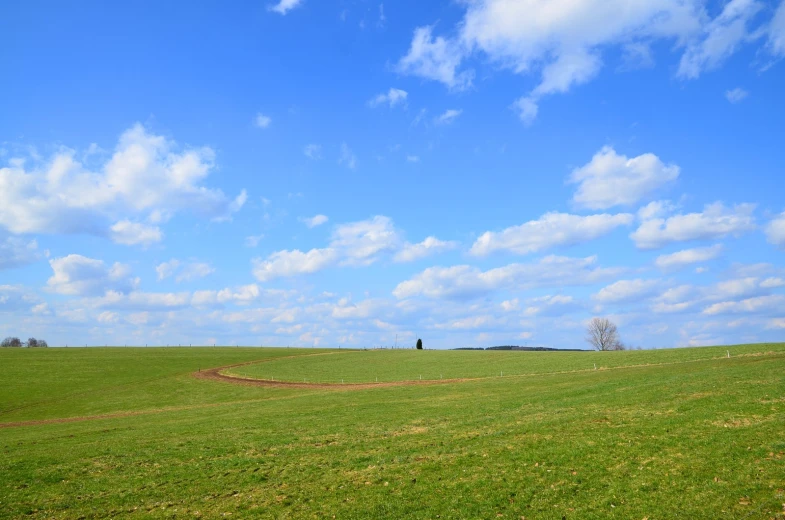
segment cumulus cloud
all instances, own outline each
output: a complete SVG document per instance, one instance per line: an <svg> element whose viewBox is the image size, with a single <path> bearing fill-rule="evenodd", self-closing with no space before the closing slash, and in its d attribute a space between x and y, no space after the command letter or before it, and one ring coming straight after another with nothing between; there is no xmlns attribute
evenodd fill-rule
<svg viewBox="0 0 785 520"><path fill-rule="evenodd" d="M190 304L191 296L189 292L167 293L160 293L137 291L133 291L126 293L110 290L103 296L94 301L99 308L130 310L143 311L169 310L187 308Z"/></svg>
<svg viewBox="0 0 785 520"><path fill-rule="evenodd" d="M469 252L477 256L484 256L496 251L508 251L520 254L527 254L558 246L572 245L593 240L610 232L615 228L632 224L634 217L630 214L619 214L615 215L605 214L582 216L554 212L543 215L540 219L507 228L500 232L486 232L477 239Z"/></svg>
<svg viewBox="0 0 785 520"><path fill-rule="evenodd" d="M0 225L14 234L36 233L59 234L84 233L108 237L119 243L149 245L162 239L162 232L157 226L179 211L189 211L214 219L224 218L240 208L245 200L230 199L219 190L206 187L203 182L214 167L214 152L209 148L193 148L180 151L173 141L147 132L142 125L136 124L121 135L112 155L95 171L78 162L76 151L62 149L46 162L32 157L30 161L14 160L0 170Z"/></svg>
<svg viewBox="0 0 785 520"><path fill-rule="evenodd" d="M421 259L436 254L456 248L459 243L452 241L442 241L433 236L429 236L421 242L414 244L406 242L400 250L394 255L394 261L399 262L409 262Z"/></svg>
<svg viewBox="0 0 785 520"><path fill-rule="evenodd" d="M368 265L376 261L380 253L393 251L399 247L402 241L399 231L395 228L391 219L384 216L376 216L371 219L340 225L333 232L330 247L341 252L342 262L348 265Z"/></svg>
<svg viewBox="0 0 785 520"><path fill-rule="evenodd" d="M661 283L657 280L635 279L633 280L620 280L603 288L597 293L593 295L593 299L605 304L628 302L638 301L653 294Z"/></svg>
<svg viewBox="0 0 785 520"><path fill-rule="evenodd" d="M474 74L472 71L456 72L463 58L465 52L456 42L440 37L433 37L433 26L425 26L416 28L408 53L398 62L397 69L400 73L414 75L441 82L452 90L463 90L471 86Z"/></svg>
<svg viewBox="0 0 785 520"><path fill-rule="evenodd" d="M286 250L273 253L265 260L258 258L252 260L253 267L252 271L257 280L264 282L280 277L288 277L316 272L334 264L338 257L337 251L329 248L323 249L312 249L306 252L298 250Z"/></svg>
<svg viewBox="0 0 785 520"><path fill-rule="evenodd" d="M785 278L777 277L771 277L764 280L760 283L760 287L767 289L785 287Z"/></svg>
<svg viewBox="0 0 785 520"><path fill-rule="evenodd" d="M438 125L445 125L450 124L462 114L462 110L454 109L449 109L434 119L434 123Z"/></svg>
<svg viewBox="0 0 785 520"><path fill-rule="evenodd" d="M706 286L697 286L687 284L669 288L653 299L652 311L659 313L670 313L690 311L700 305L705 306L704 314L718 314L728 312L741 312L744 308L754 306L770 300L764 299L772 296L771 290L780 287L781 278L775 277L762 278L758 276L771 269L761 266L746 266L740 269L733 269L728 273L739 277L722 280L714 284Z"/></svg>
<svg viewBox="0 0 785 520"><path fill-rule="evenodd" d="M313 228L321 225L325 223L329 220L327 216L320 214L310 217L304 217L300 219L308 228Z"/></svg>
<svg viewBox="0 0 785 520"><path fill-rule="evenodd" d="M750 204L739 204L727 209L721 202L706 205L703 212L676 215L666 218L654 218L643 221L636 231L629 235L639 249L657 249L670 243L694 240L705 240L714 239L730 236L739 236L756 228L756 221L753 213L756 205Z"/></svg>
<svg viewBox="0 0 785 520"><path fill-rule="evenodd" d="M131 291L138 284L139 280L130 277L130 267L124 264L114 263L110 268L101 260L89 258L76 254L72 254L67 256L50 260L50 265L53 271L53 276L48 279L47 286L53 292L66 295L91 296L101 295L109 291L124 293Z"/></svg>
<svg viewBox="0 0 785 520"><path fill-rule="evenodd" d="M258 258L253 260L253 274L260 282L279 277L288 277L315 272L334 265L369 265L378 260L379 255L397 250L403 242L399 231L394 227L392 220L384 216L376 216L371 219L339 225L334 229L328 248L314 248L307 252L296 250L287 250L274 253L264 260Z"/></svg>
<svg viewBox="0 0 785 520"><path fill-rule="evenodd" d="M160 242L163 238L163 233L159 227L147 225L141 223L124 220L114 224L110 228L110 237L114 242L125 245L139 245L148 246L154 243Z"/></svg>
<svg viewBox="0 0 785 520"><path fill-rule="evenodd" d="M597 257L575 258L548 256L535 263L525 264L516 263L484 271L474 266L460 265L449 267L432 267L397 285L392 293L399 299L421 296L432 298L462 299L477 297L502 289L515 290L523 290L538 287L558 287L584 285L603 281L620 273L619 269L597 267Z"/></svg>
<svg viewBox="0 0 785 520"><path fill-rule="evenodd" d="M765 229L765 232L768 242L781 248L785 248L785 211L771 220L767 225Z"/></svg>
<svg viewBox="0 0 785 520"><path fill-rule="evenodd" d="M619 155L612 147L606 146L596 153L589 163L574 170L569 178L569 182L579 184L573 200L578 206L591 209L605 209L615 206L630 206L677 179L680 172L679 166L664 163L656 155L649 153L630 158L624 155Z"/></svg>
<svg viewBox="0 0 785 520"><path fill-rule="evenodd" d="M249 284L232 289L228 288L220 290L206 290L194 291L190 300L191 305L199 307L226 303L230 302L241 305L247 305L258 299L261 293L259 287L255 284Z"/></svg>
<svg viewBox="0 0 785 520"><path fill-rule="evenodd" d="M779 312L785 307L785 296L781 295L769 295L750 298L738 301L729 301L717 303L709 306L703 310L703 314L710 315L738 313L747 313L773 311Z"/></svg>
<svg viewBox="0 0 785 520"><path fill-rule="evenodd" d="M253 260L253 273L260 282L280 277L289 277L317 272L328 267L339 266L369 266L384 257L390 258L397 262L407 262L442 252L458 246L455 242L442 241L434 237L428 237L420 243L414 244L405 241L402 233L389 217L377 215L369 219L339 225L333 230L327 248L315 248L305 252L298 250L286 250L273 253L265 259L257 258Z"/></svg>
<svg viewBox="0 0 785 520"><path fill-rule="evenodd" d="M271 5L268 8L269 10L280 14L285 15L291 10L302 4L304 0L279 0L277 4Z"/></svg>
<svg viewBox="0 0 785 520"><path fill-rule="evenodd" d="M159 282L160 281L174 275L176 282L191 281L202 278L216 271L209 263L199 262L188 262L184 263L176 259L171 259L170 261L161 263L155 268Z"/></svg>
<svg viewBox="0 0 785 520"><path fill-rule="evenodd" d="M580 307L580 305L572 296L566 295L548 295L528 300L528 305L524 311L524 316L561 316Z"/></svg>
<svg viewBox="0 0 785 520"><path fill-rule="evenodd" d="M462 70L462 63L471 56L482 56L495 65L521 75L540 74L539 84L512 104L524 122L531 123L537 115L540 100L546 95L567 91L594 78L602 68L604 50L616 46L623 51L625 63L652 65L651 46L659 41L666 42L674 49L684 49L677 75L683 78L696 78L704 71L718 66L745 42L753 40L760 31L749 26L763 4L755 0L730 0L715 18L709 18L703 0L657 0L631 3L625 0L478 0L464 3L466 13L451 36L434 36L434 26L417 27L409 51L398 63L399 72L441 82L453 91L470 87L474 74L472 70ZM781 6L770 24L762 29L768 36L768 49L775 55L785 55L785 10Z"/></svg>
<svg viewBox="0 0 785 520"><path fill-rule="evenodd" d="M679 251L674 253L658 256L655 261L655 265L659 268L665 270L669 270L678 269L693 264L712 260L719 256L723 249L720 243L710 247L687 249Z"/></svg>
<svg viewBox="0 0 785 520"><path fill-rule="evenodd" d="M408 93L402 89L390 88L387 93L381 93L367 102L370 107L375 107L386 103L391 109L397 105L405 106L407 101Z"/></svg>

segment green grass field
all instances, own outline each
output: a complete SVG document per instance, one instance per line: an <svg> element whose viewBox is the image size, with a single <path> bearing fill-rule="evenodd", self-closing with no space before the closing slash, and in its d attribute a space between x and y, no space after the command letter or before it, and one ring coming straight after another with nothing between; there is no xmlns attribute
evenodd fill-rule
<svg viewBox="0 0 785 520"><path fill-rule="evenodd" d="M0 349L0 481L0 518L255 518L649 518L785 518L785 343L727 347L605 353L514 352L348 351L243 348L81 349ZM244 386L192 377L196 370L260 360L228 371L248 377L339 383L331 387L300 388ZM464 379L459 382L355 389L341 383L422 379Z"/></svg>

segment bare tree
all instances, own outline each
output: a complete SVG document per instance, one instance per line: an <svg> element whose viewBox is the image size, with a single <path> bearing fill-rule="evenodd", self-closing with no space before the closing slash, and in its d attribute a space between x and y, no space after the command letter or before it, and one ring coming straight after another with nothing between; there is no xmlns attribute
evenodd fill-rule
<svg viewBox="0 0 785 520"><path fill-rule="evenodd" d="M620 340L616 325L608 319L595 317L590 322L587 328L587 342L591 344L594 349L602 351L621 350L626 349Z"/></svg>

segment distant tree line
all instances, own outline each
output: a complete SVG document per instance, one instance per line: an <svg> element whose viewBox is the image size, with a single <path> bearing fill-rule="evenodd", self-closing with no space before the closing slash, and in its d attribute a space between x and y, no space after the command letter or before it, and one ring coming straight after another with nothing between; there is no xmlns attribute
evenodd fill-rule
<svg viewBox="0 0 785 520"><path fill-rule="evenodd" d="M484 348L480 347L468 347L456 348L452 350L489 350L494 351L498 350L505 351L585 351L581 349L564 349L544 347L532 347L524 346L506 345L504 346L496 346Z"/></svg>
<svg viewBox="0 0 785 520"><path fill-rule="evenodd" d="M0 343L0 347L18 347L16 348L23 347L34 348L49 347L46 341L42 339L38 339L31 337L26 342L22 342L18 337L7 337Z"/></svg>

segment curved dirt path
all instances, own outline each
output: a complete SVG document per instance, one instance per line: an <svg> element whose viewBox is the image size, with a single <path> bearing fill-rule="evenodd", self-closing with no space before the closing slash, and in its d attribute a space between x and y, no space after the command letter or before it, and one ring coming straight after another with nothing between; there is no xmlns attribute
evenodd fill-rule
<svg viewBox="0 0 785 520"><path fill-rule="evenodd" d="M342 354L338 352L321 353L270 358L240 363L198 371L191 374L194 378L240 385L281 388L326 389L341 391L347 391L400 386L423 386L495 379L500 376L430 380L416 380L362 383L317 383L264 380L222 373L222 371L242 366L273 361L286 358ZM264 399L214 403L111 413L96 415L34 420L0 423L0 429L8 428L77 422L128 417L177 411L225 406L250 402L271 400L269 397ZM503 378L514 378L569 374L587 372L643 368L712 361L726 358L722 356L695 360L610 367L540 373L508 375ZM767 351L736 355L735 358L744 357L783 357L783 352Z"/></svg>
<svg viewBox="0 0 785 520"><path fill-rule="evenodd" d="M242 376L234 374L226 374L221 371L260 362L256 361L214 368L193 373L194 378L225 382L248 386L257 386L281 388L325 389L340 390L358 390L375 388L405 386L443 384L470 381L477 378L467 378L431 380L413 380L359 383L322 383L267 380Z"/></svg>

